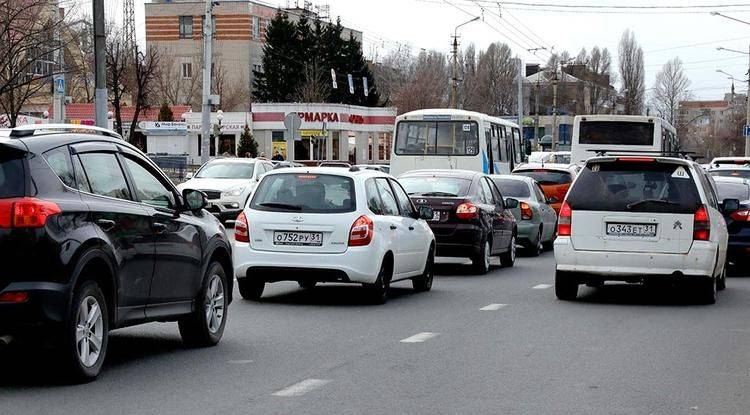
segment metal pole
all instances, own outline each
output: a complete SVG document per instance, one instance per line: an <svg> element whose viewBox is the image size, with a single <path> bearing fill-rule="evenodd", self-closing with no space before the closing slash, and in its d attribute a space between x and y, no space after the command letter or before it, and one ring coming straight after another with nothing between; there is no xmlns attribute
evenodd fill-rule
<svg viewBox="0 0 750 415"><path fill-rule="evenodd" d="M212 46L213 27L212 22L212 16L213 0L206 0L203 27L203 55L202 74L203 78L202 93L202 114L201 159L202 163L206 163L210 159L211 121L211 104L210 100L211 86Z"/></svg>
<svg viewBox="0 0 750 415"><path fill-rule="evenodd" d="M523 115L524 117L523 88L523 63L521 58L519 56L518 61L518 68L517 91L518 96L517 101L518 120L518 124L522 129Z"/></svg>
<svg viewBox="0 0 750 415"><path fill-rule="evenodd" d="M54 75L53 80L54 91L53 92L53 123L63 123L65 120L65 84L64 55L60 33L60 27L63 23L63 18L60 14L59 2L55 1L55 9L57 21L55 26L54 35L56 46L56 68L57 74Z"/></svg>
<svg viewBox="0 0 750 415"><path fill-rule="evenodd" d="M553 125L551 149L553 151L557 151L558 135L557 115L558 111L557 106L558 84L557 73L557 68L555 68L555 77L553 80Z"/></svg>
<svg viewBox="0 0 750 415"><path fill-rule="evenodd" d="M750 124L750 64L749 62L748 77L748 86L747 97L746 102L747 100L746 117L746 125ZM745 157L750 157L750 136L745 136ZM750 46L748 52L749 52L748 56L750 57Z"/></svg>
<svg viewBox="0 0 750 415"><path fill-rule="evenodd" d="M95 108L95 122L97 126L104 128L109 128L107 117L107 103L108 99L106 79L106 49L104 5L104 0L93 0L93 19L95 59L95 94L94 98Z"/></svg>
<svg viewBox="0 0 750 415"><path fill-rule="evenodd" d="M457 58L458 54L457 29L453 37L452 54L453 58L451 85L450 108L457 109L457 97L458 75L458 62Z"/></svg>
<svg viewBox="0 0 750 415"><path fill-rule="evenodd" d="M539 114L539 108L540 88L540 84L539 75L537 75L537 82L535 96L535 116L534 137L534 141L537 148L539 145L538 137L540 117Z"/></svg>

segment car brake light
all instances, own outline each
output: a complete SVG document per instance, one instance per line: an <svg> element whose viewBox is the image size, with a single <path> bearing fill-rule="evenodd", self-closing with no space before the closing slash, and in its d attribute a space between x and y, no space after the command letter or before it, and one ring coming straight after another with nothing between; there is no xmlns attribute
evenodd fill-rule
<svg viewBox="0 0 750 415"><path fill-rule="evenodd" d="M48 217L62 212L59 206L53 202L41 200L36 198L29 197L0 200L0 228L38 228L44 226Z"/></svg>
<svg viewBox="0 0 750 415"><path fill-rule="evenodd" d="M732 213L730 216L733 220L743 222L741 221L750 222L750 210L748 209L742 209L744 210L739 210Z"/></svg>
<svg viewBox="0 0 750 415"><path fill-rule="evenodd" d="M557 231L559 236L571 236L572 224L572 210L566 201L564 201L560 209L558 221L558 227Z"/></svg>
<svg viewBox="0 0 750 415"><path fill-rule="evenodd" d="M367 246L372 240L374 232L374 222L368 217L363 215L356 219L351 228L348 245L351 246Z"/></svg>
<svg viewBox="0 0 750 415"><path fill-rule="evenodd" d="M530 205L529 204L525 202L521 202L519 206L520 206L521 214L521 218L524 220L531 220L533 217L533 212Z"/></svg>
<svg viewBox="0 0 750 415"><path fill-rule="evenodd" d="M0 303L22 303L27 301L29 297L28 292L18 291L12 292L7 292L0 295Z"/></svg>
<svg viewBox="0 0 750 415"><path fill-rule="evenodd" d="M618 160L616 161L623 162L651 162L655 161L655 158L651 157L620 157L616 159Z"/></svg>
<svg viewBox="0 0 750 415"><path fill-rule="evenodd" d="M473 203L467 202L459 205L456 210L456 216L460 219L468 220L469 219L476 219L478 216L478 209Z"/></svg>
<svg viewBox="0 0 750 415"><path fill-rule="evenodd" d="M248 222L245 213L242 211L235 221L235 240L238 242L242 242L249 243L249 235Z"/></svg>
<svg viewBox="0 0 750 415"><path fill-rule="evenodd" d="M710 237L710 222L708 212L704 204L698 208L698 210L694 213L693 240L702 241L708 241Z"/></svg>

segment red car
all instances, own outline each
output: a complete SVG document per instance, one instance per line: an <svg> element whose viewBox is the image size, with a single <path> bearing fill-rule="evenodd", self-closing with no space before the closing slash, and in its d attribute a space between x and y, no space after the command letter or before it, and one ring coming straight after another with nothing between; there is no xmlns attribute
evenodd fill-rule
<svg viewBox="0 0 750 415"><path fill-rule="evenodd" d="M520 175L532 178L537 181L548 200L552 208L559 214L560 208L571 185L576 175L576 170L568 165L542 164L525 164L514 170L512 174L516 175Z"/></svg>

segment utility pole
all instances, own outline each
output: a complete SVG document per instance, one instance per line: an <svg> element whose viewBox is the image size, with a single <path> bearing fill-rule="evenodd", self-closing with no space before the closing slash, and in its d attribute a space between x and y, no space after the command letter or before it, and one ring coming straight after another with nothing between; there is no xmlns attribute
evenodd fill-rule
<svg viewBox="0 0 750 415"><path fill-rule="evenodd" d="M108 128L107 112L107 104L108 98L106 82L106 42L104 26L104 0L93 0L93 18L94 40L95 86L95 94L94 98L95 108L95 122L97 126L104 128Z"/></svg>
<svg viewBox="0 0 750 415"><path fill-rule="evenodd" d="M746 102L747 100L746 117L746 125L750 125L750 63L749 61L748 76L747 74L748 80L747 78L748 86L747 97ZM745 136L745 157L750 157L750 136ZM748 55L750 58L750 48L749 46Z"/></svg>
<svg viewBox="0 0 750 415"><path fill-rule="evenodd" d="M517 100L518 122L519 128L523 129L522 125L524 114L523 89L523 82L524 68L522 58L518 57L518 65L517 88Z"/></svg>
<svg viewBox="0 0 750 415"><path fill-rule="evenodd" d="M206 163L209 159L210 155L211 135L211 78L212 56L213 25L212 22L212 10L214 5L213 0L206 0L205 7L205 12L203 24L203 53L202 74L203 78L202 93L202 115L201 156L202 163Z"/></svg>
<svg viewBox="0 0 750 415"><path fill-rule="evenodd" d="M458 74L458 35L457 33L459 28L465 25L480 19L480 17L478 16L455 27L453 38L452 49L453 64L452 69L451 88L450 103L449 107L456 109L458 108L458 85L459 81Z"/></svg>
<svg viewBox="0 0 750 415"><path fill-rule="evenodd" d="M539 100L540 82L540 78L541 73L537 74L537 78L535 94L535 122L533 130L533 138L534 142L538 145L539 113ZM537 56L535 52L548 49L545 47L539 47L527 49L527 51ZM541 66L540 69L541 72Z"/></svg>
<svg viewBox="0 0 750 415"><path fill-rule="evenodd" d="M552 81L553 87L553 125L551 149L553 151L557 151L558 139L558 122L557 117L558 113L557 102L558 88L558 84L557 65L555 65L554 71L554 76Z"/></svg>
<svg viewBox="0 0 750 415"><path fill-rule="evenodd" d="M53 77L53 123L62 123L66 120L65 111L65 80L64 51L60 34L60 27L63 22L59 2L55 1L55 7L56 17L57 21L55 25L54 33L54 37L56 49L55 67L56 73Z"/></svg>

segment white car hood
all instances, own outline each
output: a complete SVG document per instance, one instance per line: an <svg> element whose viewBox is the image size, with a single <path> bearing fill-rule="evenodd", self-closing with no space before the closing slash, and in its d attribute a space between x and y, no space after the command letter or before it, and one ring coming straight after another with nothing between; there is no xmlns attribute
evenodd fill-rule
<svg viewBox="0 0 750 415"><path fill-rule="evenodd" d="M194 178L177 186L178 190L183 191L184 189L205 190L212 190L224 192L225 191L236 186L243 185L248 185L254 182L252 179L224 179Z"/></svg>

